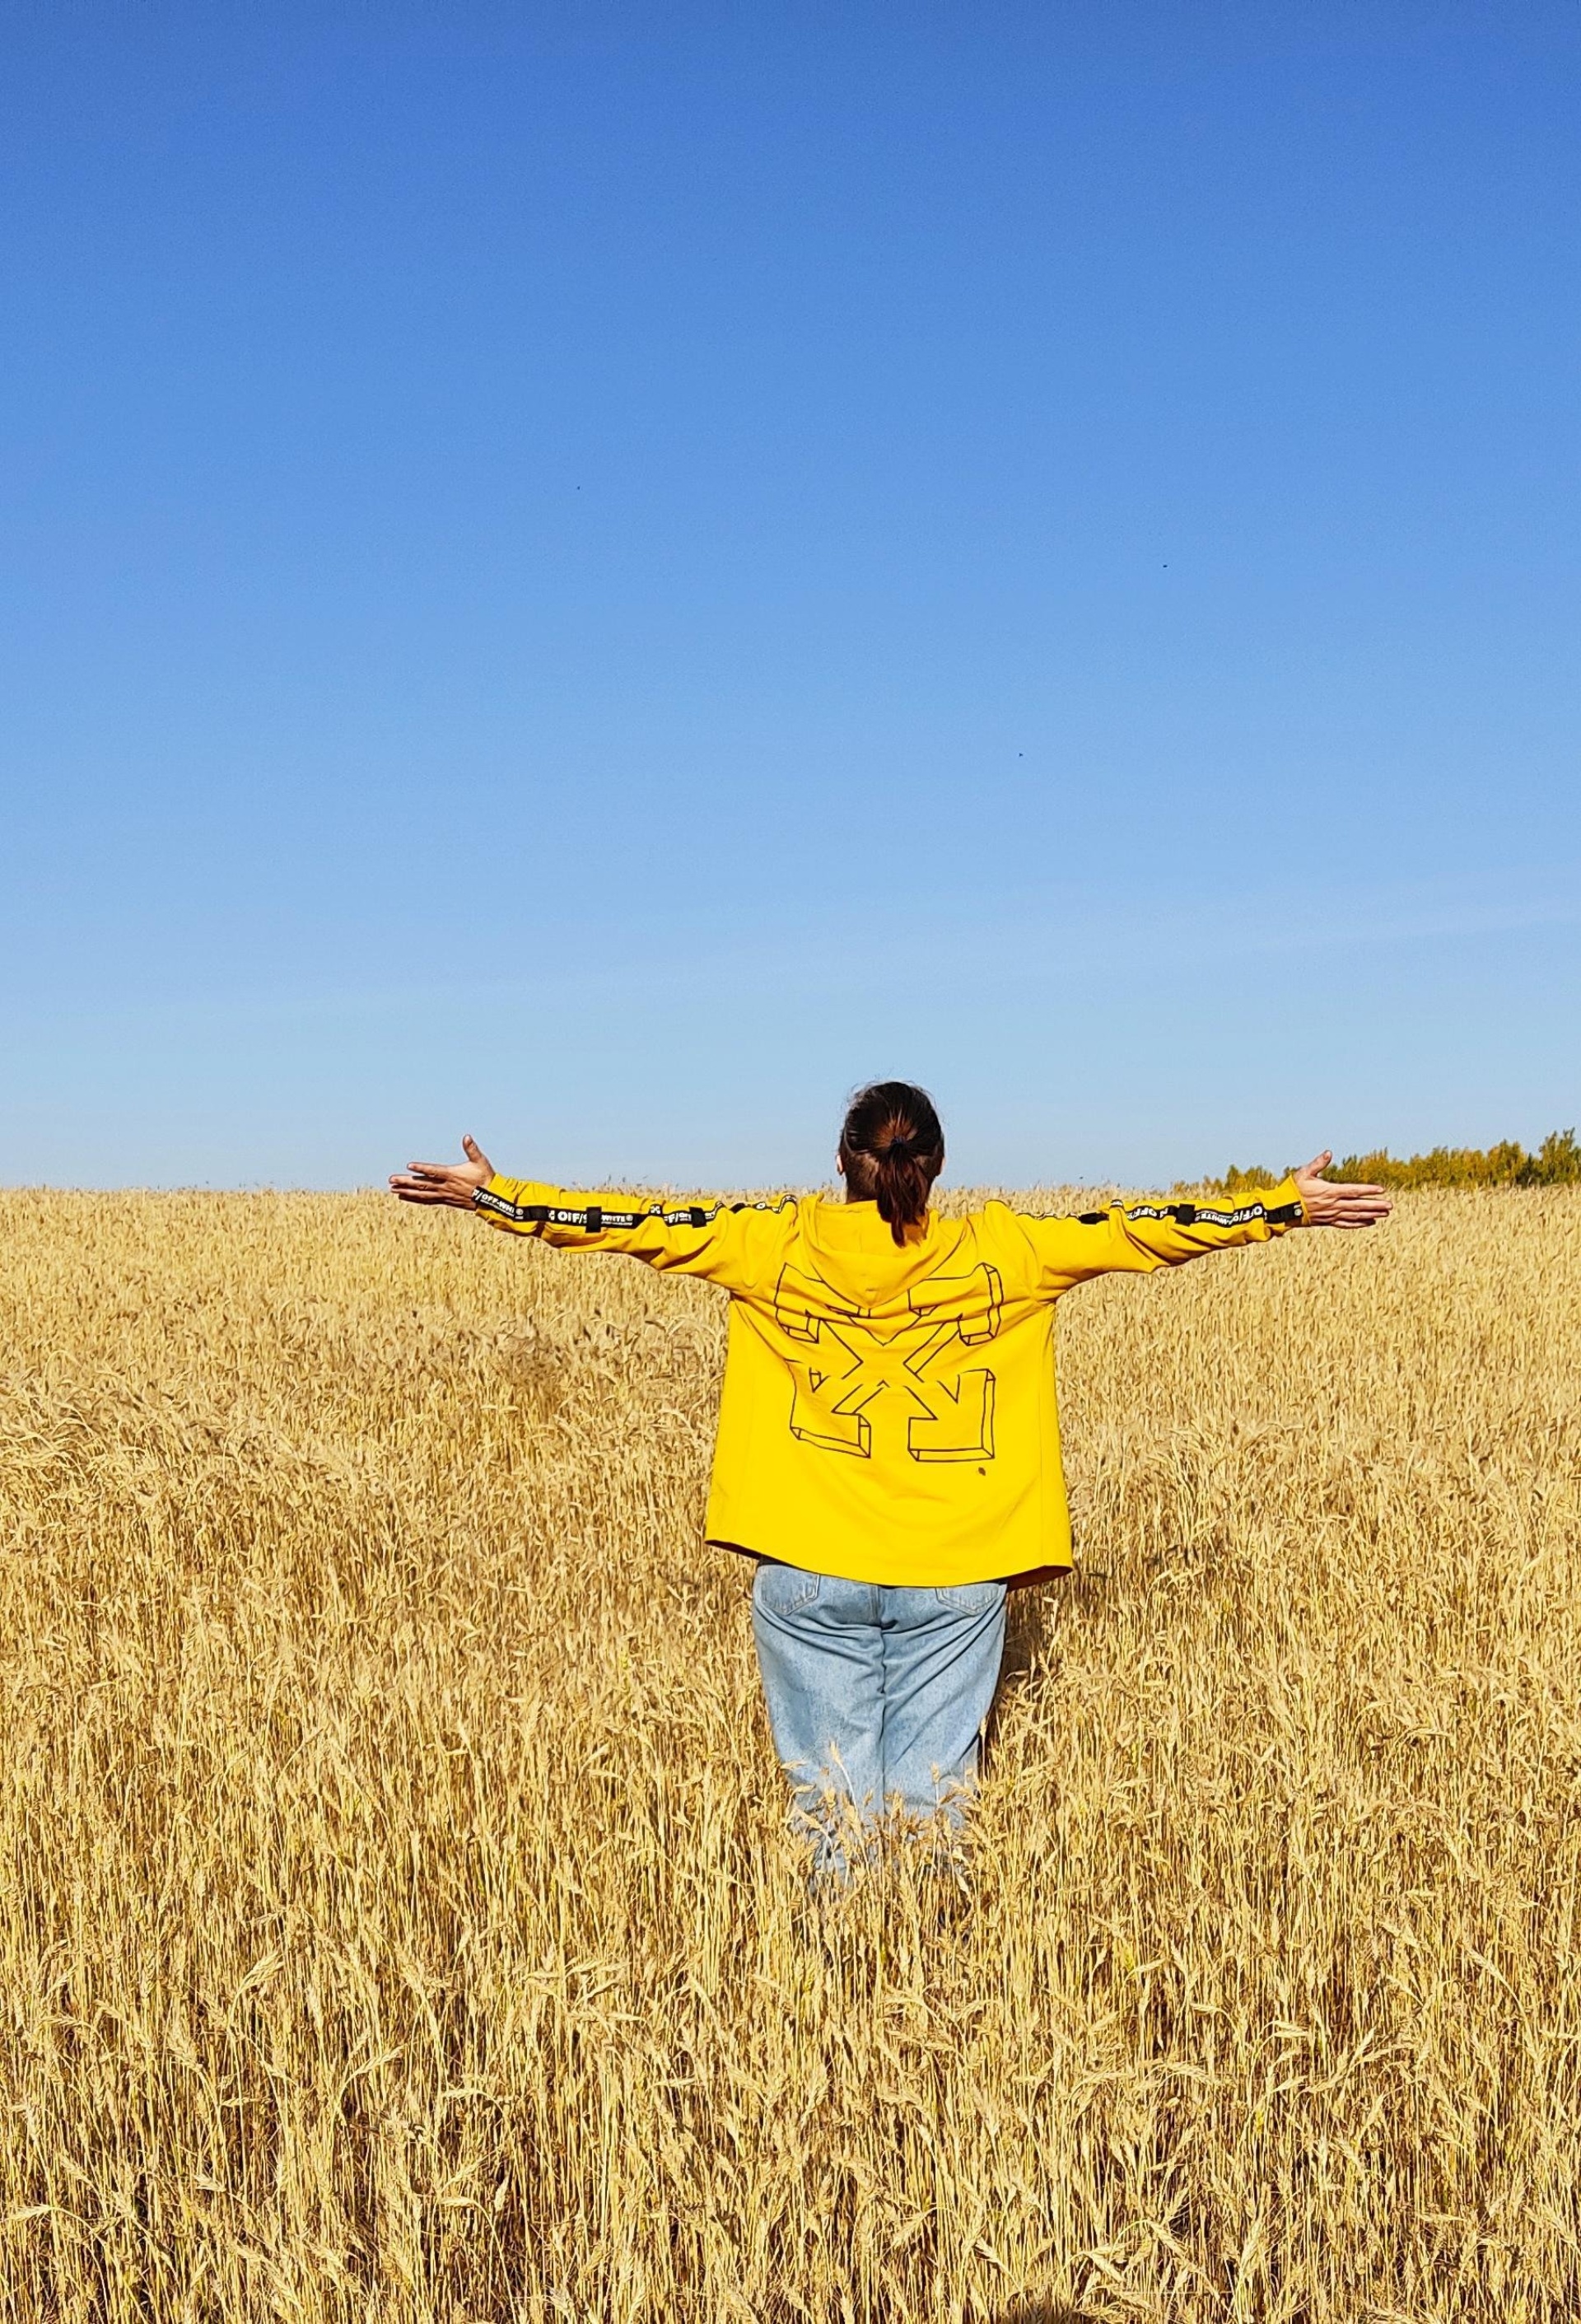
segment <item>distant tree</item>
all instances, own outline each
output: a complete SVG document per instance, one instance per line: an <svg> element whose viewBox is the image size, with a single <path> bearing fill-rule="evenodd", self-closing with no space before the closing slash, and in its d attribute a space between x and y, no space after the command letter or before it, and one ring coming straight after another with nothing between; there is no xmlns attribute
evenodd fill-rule
<svg viewBox="0 0 1581 2324"><path fill-rule="evenodd" d="M1530 1157L1521 1183L1541 1185L1565 1184L1581 1182L1581 1148L1578 1145L1575 1130L1571 1128L1563 1131L1549 1132L1543 1139L1535 1156Z"/></svg>

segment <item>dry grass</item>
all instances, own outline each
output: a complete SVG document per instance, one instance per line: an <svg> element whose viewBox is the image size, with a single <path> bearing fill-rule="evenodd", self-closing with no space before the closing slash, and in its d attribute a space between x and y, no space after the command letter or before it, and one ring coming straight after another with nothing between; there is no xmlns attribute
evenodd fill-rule
<svg viewBox="0 0 1581 2324"><path fill-rule="evenodd" d="M370 1198L7 1196L0 1204L3 1820L0 2314L32 2319L1572 2319L1581 2306L1581 1933L1577 1931L1581 1192L1408 1197L1383 1235L1317 1237L1072 1296L1062 1322L1066 1425L1083 1564L1073 1583L1019 1599L970 1906L917 1890L904 1869L821 1922L804 1901L755 1690L742 1565L697 1542L722 1332L712 1294L613 1260L572 1260Z"/></svg>

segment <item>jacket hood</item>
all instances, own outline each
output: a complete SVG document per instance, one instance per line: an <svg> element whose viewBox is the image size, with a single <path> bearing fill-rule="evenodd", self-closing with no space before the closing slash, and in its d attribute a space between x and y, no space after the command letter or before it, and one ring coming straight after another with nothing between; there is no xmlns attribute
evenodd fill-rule
<svg viewBox="0 0 1581 2324"><path fill-rule="evenodd" d="M931 1275L961 1239L959 1226L929 1211L922 1233L897 1246L875 1202L832 1201L817 1196L805 1198L802 1207L803 1230L819 1262L819 1270L829 1286L862 1308L873 1308L905 1296L912 1286Z"/></svg>

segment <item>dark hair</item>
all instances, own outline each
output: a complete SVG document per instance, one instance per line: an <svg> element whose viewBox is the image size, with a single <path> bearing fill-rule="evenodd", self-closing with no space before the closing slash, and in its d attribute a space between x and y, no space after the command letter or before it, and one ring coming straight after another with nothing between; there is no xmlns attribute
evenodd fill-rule
<svg viewBox="0 0 1581 2324"><path fill-rule="evenodd" d="M925 1090L900 1082L878 1082L859 1089L850 1101L839 1148L849 1186L859 1200L874 1199L897 1245L904 1245L909 1229L921 1225L925 1218L931 1189L945 1160L943 1133L934 1105Z"/></svg>

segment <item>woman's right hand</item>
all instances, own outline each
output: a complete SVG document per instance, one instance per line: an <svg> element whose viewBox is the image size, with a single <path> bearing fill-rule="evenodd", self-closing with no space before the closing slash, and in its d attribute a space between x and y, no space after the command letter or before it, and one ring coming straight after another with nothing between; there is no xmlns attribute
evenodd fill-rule
<svg viewBox="0 0 1581 2324"><path fill-rule="evenodd" d="M1331 1150L1325 1150L1301 1169L1291 1173L1304 1210L1301 1223L1306 1226L1352 1229L1371 1227L1387 1218L1393 1205L1386 1189L1379 1185L1331 1181L1323 1175L1333 1158Z"/></svg>
<svg viewBox="0 0 1581 2324"><path fill-rule="evenodd" d="M470 1135L461 1140L467 1161L461 1165L411 1163L405 1173L392 1174L389 1183L397 1198L408 1202L472 1208L475 1193L495 1175L492 1165Z"/></svg>

